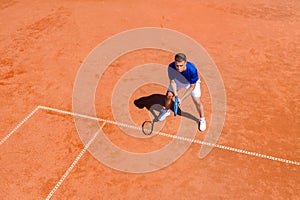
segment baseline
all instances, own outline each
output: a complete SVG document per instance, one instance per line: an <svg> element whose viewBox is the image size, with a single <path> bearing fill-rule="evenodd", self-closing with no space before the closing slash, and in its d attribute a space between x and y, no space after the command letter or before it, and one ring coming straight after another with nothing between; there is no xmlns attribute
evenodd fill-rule
<svg viewBox="0 0 300 200"><path fill-rule="evenodd" d="M166 133L160 132L154 132L159 135L171 138L190 142L209 146L225 150L242 154L244 154L256 157L284 163L289 164L300 166L300 162L277 157L249 151L236 148L228 146L216 144L214 144L202 141L195 139L183 137ZM93 120L100 121L106 123L117 125L142 131L142 128L140 127L135 126L119 122L104 119L85 115L77 113L61 110L44 106L37 106L42 109L68 115L80 117Z"/></svg>

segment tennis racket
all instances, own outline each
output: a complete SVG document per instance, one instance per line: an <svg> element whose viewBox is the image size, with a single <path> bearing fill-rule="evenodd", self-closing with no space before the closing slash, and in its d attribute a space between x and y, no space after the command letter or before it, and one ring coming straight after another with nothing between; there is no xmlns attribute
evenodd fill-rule
<svg viewBox="0 0 300 200"><path fill-rule="evenodd" d="M178 96L175 96L174 107L174 116L176 116L178 111L178 105L179 99L178 101Z"/></svg>
<svg viewBox="0 0 300 200"><path fill-rule="evenodd" d="M145 135L151 135L152 131L153 133L153 129L154 123L151 121L144 121L142 125L142 130Z"/></svg>

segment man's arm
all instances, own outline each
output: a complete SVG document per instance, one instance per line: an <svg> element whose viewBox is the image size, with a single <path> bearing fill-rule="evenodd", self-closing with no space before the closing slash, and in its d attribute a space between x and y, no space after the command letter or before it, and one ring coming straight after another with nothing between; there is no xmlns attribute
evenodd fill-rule
<svg viewBox="0 0 300 200"><path fill-rule="evenodd" d="M196 83L194 84L190 84L190 87L189 87L181 98L180 101L181 102L187 97L191 94L194 89L196 85Z"/></svg>
<svg viewBox="0 0 300 200"><path fill-rule="evenodd" d="M175 80L170 80L170 84L173 92L175 96L178 96L176 83Z"/></svg>

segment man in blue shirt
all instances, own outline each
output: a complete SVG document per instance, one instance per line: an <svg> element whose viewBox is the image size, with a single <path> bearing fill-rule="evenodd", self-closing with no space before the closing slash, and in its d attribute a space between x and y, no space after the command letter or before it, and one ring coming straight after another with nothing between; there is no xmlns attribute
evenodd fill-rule
<svg viewBox="0 0 300 200"><path fill-rule="evenodd" d="M178 95L177 91L183 88L187 88L185 92L179 99L179 106L185 98L191 95L193 100L195 104L200 117L198 124L199 131L206 131L206 121L204 115L204 110L203 105L200 99L201 95L200 80L198 76L198 72L196 66L192 63L187 61L185 54L181 53L175 54L175 61L169 64L168 69L168 75L170 80L170 84L167 91L165 99L165 105L158 116L158 120L161 121L165 120L166 117L170 115L170 109L173 97Z"/></svg>

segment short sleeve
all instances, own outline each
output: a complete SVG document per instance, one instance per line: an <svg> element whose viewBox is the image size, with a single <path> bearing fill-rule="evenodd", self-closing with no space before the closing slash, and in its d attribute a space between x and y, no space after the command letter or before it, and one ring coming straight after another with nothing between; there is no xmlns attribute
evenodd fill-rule
<svg viewBox="0 0 300 200"><path fill-rule="evenodd" d="M190 70L191 70L190 77L190 84L195 84L199 79L197 68L196 69L195 65L192 64Z"/></svg>

